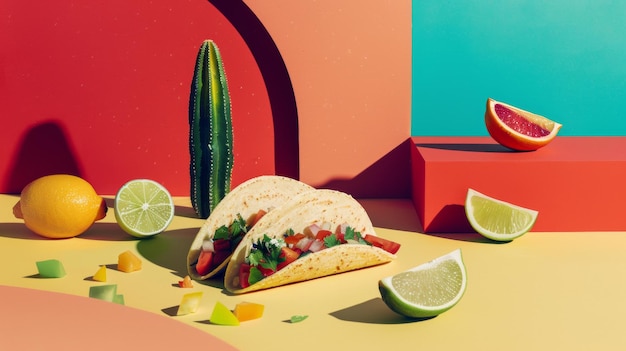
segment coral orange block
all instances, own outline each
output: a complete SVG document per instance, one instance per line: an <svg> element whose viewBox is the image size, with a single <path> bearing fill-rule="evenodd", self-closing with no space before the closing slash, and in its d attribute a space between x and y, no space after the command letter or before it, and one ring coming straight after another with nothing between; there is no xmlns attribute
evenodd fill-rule
<svg viewBox="0 0 626 351"><path fill-rule="evenodd" d="M465 216L463 203L469 187L495 198L539 211L538 219L532 231L539 232L626 231L626 220L622 205L626 199L626 151L626 137L573 137L559 136L549 145L536 151L524 152L511 151L501 146L489 137L412 137L415 146L412 150L412 198L425 233L454 233L473 232Z"/></svg>

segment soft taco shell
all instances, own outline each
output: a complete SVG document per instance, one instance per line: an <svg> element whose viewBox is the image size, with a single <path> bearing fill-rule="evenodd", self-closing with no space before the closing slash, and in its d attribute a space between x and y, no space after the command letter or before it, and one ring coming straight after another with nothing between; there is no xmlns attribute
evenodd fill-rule
<svg viewBox="0 0 626 351"><path fill-rule="evenodd" d="M324 249L318 252L299 258L282 269L258 282L243 289L239 285L239 268L251 250L252 244L267 234L270 238L281 238L290 228L297 232L303 230L311 224L328 222L335 226L345 223L363 234L376 235L370 219L364 208L353 198L349 195L341 192L330 190L316 190L310 192L302 193L292 199L281 207L265 215L246 236L232 255L226 270L224 283L227 290L236 294L271 288L386 263L394 259L395 255L373 246L357 244L344 244Z"/></svg>
<svg viewBox="0 0 626 351"><path fill-rule="evenodd" d="M286 177L271 175L266 175L253 178L232 189L216 206L202 226L191 245L187 258L188 275L195 280L205 280L218 273L225 268L229 261L228 259L210 273L202 276L198 274L193 264L199 256L203 241L213 237L217 229L224 225L229 226L236 218L239 213L245 220L260 210L270 211L280 206L288 200L300 193L314 190L314 188L302 182Z"/></svg>

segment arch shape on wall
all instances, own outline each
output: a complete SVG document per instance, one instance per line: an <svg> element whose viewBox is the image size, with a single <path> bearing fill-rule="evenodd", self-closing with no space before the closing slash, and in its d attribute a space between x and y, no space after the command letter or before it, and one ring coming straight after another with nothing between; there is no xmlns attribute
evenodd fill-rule
<svg viewBox="0 0 626 351"><path fill-rule="evenodd" d="M256 61L265 82L270 103L274 128L274 140L275 174L299 179L299 139L298 116L295 96L290 77L283 59L277 47L269 33L258 18L243 1L225 0L209 0L233 25L247 44Z"/></svg>

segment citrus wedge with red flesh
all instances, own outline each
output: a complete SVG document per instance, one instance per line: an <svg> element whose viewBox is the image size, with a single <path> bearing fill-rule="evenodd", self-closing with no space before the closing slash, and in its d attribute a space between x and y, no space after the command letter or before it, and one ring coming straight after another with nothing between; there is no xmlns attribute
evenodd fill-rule
<svg viewBox="0 0 626 351"><path fill-rule="evenodd" d="M485 116L485 123L488 131L492 138L500 144L508 148L519 151L531 151L536 150L550 143L557 135L562 125L547 118L489 98L487 102Z"/></svg>

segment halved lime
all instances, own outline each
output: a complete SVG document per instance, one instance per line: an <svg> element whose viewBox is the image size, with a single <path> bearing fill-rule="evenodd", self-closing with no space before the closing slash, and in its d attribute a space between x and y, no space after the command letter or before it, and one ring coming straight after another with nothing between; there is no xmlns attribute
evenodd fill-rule
<svg viewBox="0 0 626 351"><path fill-rule="evenodd" d="M538 215L538 211L522 207L500 200L487 196L472 189L468 189L465 204L465 210L467 218L471 226L480 234L490 239L498 241L510 241L526 233L531 230L535 223Z"/></svg>
<svg viewBox="0 0 626 351"><path fill-rule="evenodd" d="M132 235L141 238L152 236L163 232L170 224L174 216L174 206L172 198L167 189L160 184L152 180L144 179L137 179L130 181L122 186L117 193L115 199L114 211L117 222L123 230Z"/></svg>
<svg viewBox="0 0 626 351"><path fill-rule="evenodd" d="M450 309L458 303L466 290L467 282L467 276L460 248L450 253L398 274L379 280L379 288L383 301L394 311L405 316L415 318L423 318L436 316Z"/></svg>

